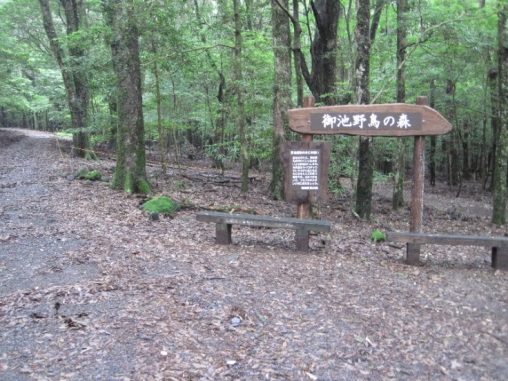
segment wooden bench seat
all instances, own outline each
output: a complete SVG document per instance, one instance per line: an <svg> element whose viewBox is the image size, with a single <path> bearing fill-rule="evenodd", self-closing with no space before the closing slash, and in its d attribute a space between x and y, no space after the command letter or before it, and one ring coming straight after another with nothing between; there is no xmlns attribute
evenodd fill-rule
<svg viewBox="0 0 508 381"><path fill-rule="evenodd" d="M419 260L419 245L424 244L475 246L492 247L492 267L496 269L508 270L508 237L471 236L465 235L452 235L430 234L410 232L387 232L385 240L394 242L407 243L407 262L410 264L416 264Z"/></svg>
<svg viewBox="0 0 508 381"><path fill-rule="evenodd" d="M296 248L300 251L308 251L309 247L309 231L320 232L329 232L331 229L331 222L322 220L314 220L291 218L284 218L246 214L236 214L217 212L200 212L196 214L197 221L208 222L212 222L216 224L216 243L221 244L231 244L232 225L239 225L255 227L263 227L289 229L295 230Z"/></svg>

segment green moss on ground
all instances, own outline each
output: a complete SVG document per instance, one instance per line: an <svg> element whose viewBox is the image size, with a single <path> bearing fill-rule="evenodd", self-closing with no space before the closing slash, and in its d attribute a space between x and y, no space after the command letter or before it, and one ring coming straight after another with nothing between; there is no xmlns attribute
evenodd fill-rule
<svg viewBox="0 0 508 381"><path fill-rule="evenodd" d="M181 206L178 202L171 199L165 196L161 196L152 199L146 202L142 205L142 209L151 213L155 212L161 214L172 216L179 210Z"/></svg>
<svg viewBox="0 0 508 381"><path fill-rule="evenodd" d="M95 181L100 181L102 177L102 175L100 171L96 170L92 170L84 175L84 178L88 180Z"/></svg>
<svg viewBox="0 0 508 381"><path fill-rule="evenodd" d="M74 176L75 179L82 180L84 179L94 181L99 181L102 179L102 175L100 171L97 170L93 170L89 171L88 169L84 168L80 168L76 173Z"/></svg>
<svg viewBox="0 0 508 381"><path fill-rule="evenodd" d="M375 243L385 241L386 239L386 235L382 232L378 230L376 230L372 232L371 237L371 241Z"/></svg>

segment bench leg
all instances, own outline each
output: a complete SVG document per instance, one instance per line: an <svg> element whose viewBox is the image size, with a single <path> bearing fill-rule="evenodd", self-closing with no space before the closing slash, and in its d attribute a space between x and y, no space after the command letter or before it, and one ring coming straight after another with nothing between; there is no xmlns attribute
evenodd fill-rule
<svg viewBox="0 0 508 381"><path fill-rule="evenodd" d="M420 244L408 243L407 244L407 252L406 263L410 265L419 265L421 264L420 259Z"/></svg>
<svg viewBox="0 0 508 381"><path fill-rule="evenodd" d="M504 247L493 247L492 250L492 267L495 269L504 270L508 270L508 248Z"/></svg>
<svg viewBox="0 0 508 381"><path fill-rule="evenodd" d="M218 244L222 244L226 245L231 243L232 242L231 235L232 229L232 225L230 224L223 224L217 223L216 226L216 243Z"/></svg>
<svg viewBox="0 0 508 381"><path fill-rule="evenodd" d="M299 229L301 230L296 230L295 233L296 247L297 251L307 252L309 249L309 231L307 230L303 230Z"/></svg>

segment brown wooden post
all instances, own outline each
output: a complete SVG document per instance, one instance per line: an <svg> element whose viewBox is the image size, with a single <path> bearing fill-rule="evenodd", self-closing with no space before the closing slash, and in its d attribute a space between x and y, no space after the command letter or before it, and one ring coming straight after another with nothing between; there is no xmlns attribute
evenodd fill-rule
<svg viewBox="0 0 508 381"><path fill-rule="evenodd" d="M413 176L411 196L410 221L410 232L421 232L423 216L423 202L424 186L425 164L425 136L415 136L414 141L413 172ZM412 265L420 264L420 244L408 243L407 246L407 252L406 263ZM421 96L417 98L416 104L424 106L427 105L427 97Z"/></svg>
<svg viewBox="0 0 508 381"><path fill-rule="evenodd" d="M297 210L296 217L303 219L310 219L310 199L308 198L306 202L300 203L297 204ZM315 98L311 96L307 97L304 97L303 102L303 108L311 108L315 106ZM313 139L313 134L301 134L301 142L311 142ZM306 238L301 235L307 235L307 243L308 241L308 231L304 231L300 232L297 231L297 243L299 238L302 239Z"/></svg>
<svg viewBox="0 0 508 381"><path fill-rule="evenodd" d="M308 251L309 247L309 230L299 230L299 229L295 231L295 236L296 246L298 251ZM311 206L310 201L310 193L306 201L307 202L299 203L297 205L297 210L296 217L302 219L309 219L310 217ZM315 98L311 96L303 98L303 108L310 108L315 107ZM301 134L301 142L311 142L313 139L313 134Z"/></svg>

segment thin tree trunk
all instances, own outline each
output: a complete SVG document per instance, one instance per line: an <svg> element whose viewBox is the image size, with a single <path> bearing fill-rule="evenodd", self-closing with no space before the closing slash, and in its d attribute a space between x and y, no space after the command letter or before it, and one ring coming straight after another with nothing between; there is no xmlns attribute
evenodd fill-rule
<svg viewBox="0 0 508 381"><path fill-rule="evenodd" d="M236 89L237 111L237 124L240 143L242 175L241 176L241 192L245 194L248 190L249 161L247 144L245 132L244 92L242 66L242 25L240 11L240 0L233 0L234 12L235 34L234 65L233 69Z"/></svg>
<svg viewBox="0 0 508 381"><path fill-rule="evenodd" d="M488 82L491 95L491 127L492 131L491 158L489 167L491 179L489 189L492 190L494 186L494 180L496 169L496 164L497 150L499 138L500 115L499 108L500 104L498 100L498 90L497 83L499 74L498 72L498 68L489 70L488 78Z"/></svg>
<svg viewBox="0 0 508 381"><path fill-rule="evenodd" d="M507 174L508 164L508 17L508 4L499 2L499 49L498 54L499 64L498 83L499 85L498 96L500 116L499 121L499 128L498 151L496 155L495 168L496 166L493 193L493 209L492 222L497 225L504 225L506 221Z"/></svg>
<svg viewBox="0 0 508 381"><path fill-rule="evenodd" d="M282 199L284 194L284 179L285 175L280 156L280 151L281 145L286 139L288 131L288 111L291 101L291 69L290 36L289 19L287 15L277 2L272 0L272 22L274 58L273 119L272 164L272 177L270 185L270 191L274 199ZM288 0L279 0L282 6L288 8Z"/></svg>
<svg viewBox="0 0 508 381"><path fill-rule="evenodd" d="M167 173L167 152L166 133L163 128L162 123L161 97L160 86L160 79L158 63L157 49L154 42L152 40L152 51L154 55L154 63L153 69L155 81L156 100L157 114L157 127L159 138L159 152L161 165L162 169L163 177L166 177Z"/></svg>
<svg viewBox="0 0 508 381"><path fill-rule="evenodd" d="M397 93L396 97L398 103L405 103L406 99L405 74L405 66L407 42L407 15L409 11L409 5L407 0L397 0L397 64L396 83ZM407 146L405 137L397 139L397 156L396 160L394 186L392 204L393 209L396 210L404 205L404 193L405 167Z"/></svg>
<svg viewBox="0 0 508 381"><path fill-rule="evenodd" d="M303 58L301 54L295 53L293 56L294 63L296 84L297 100L297 106L302 108L303 102L303 77L302 72L301 59ZM294 24L293 39L293 51L297 52L301 52L301 37L302 31L299 23ZM293 18L298 20L299 16L299 0L293 0Z"/></svg>
<svg viewBox="0 0 508 381"><path fill-rule="evenodd" d="M216 144L218 148L217 153L213 158L213 167L221 169L223 175L225 168L223 158L225 154L224 145L224 137L226 121L225 90L226 92L226 80L223 71L215 61L208 48L204 53L207 55L208 61L216 72L219 80L217 94L217 100L219 105L219 109L217 112L214 133L213 144ZM202 24L206 24L202 18L198 1L194 0L194 4L197 20ZM205 44L207 41L207 37L205 33L201 33L201 41Z"/></svg>
<svg viewBox="0 0 508 381"><path fill-rule="evenodd" d="M436 154L437 136L430 136L430 149L429 160L430 182L430 186L435 186L436 182ZM429 104L431 108L435 108L435 81L431 79L430 88L430 95Z"/></svg>
<svg viewBox="0 0 508 381"><path fill-rule="evenodd" d="M370 100L369 87L370 61L370 32L369 28L370 20L370 0L359 0L357 3L357 24L355 32L355 36L357 49L356 67L356 95L358 104L368 104ZM358 179L356 193L356 203L355 210L360 218L370 219L371 212L373 177L373 154L371 145L372 141L372 137L359 137L359 166Z"/></svg>

